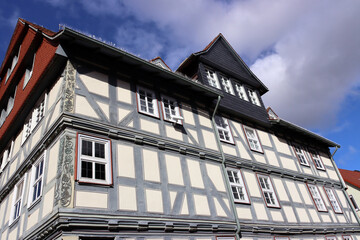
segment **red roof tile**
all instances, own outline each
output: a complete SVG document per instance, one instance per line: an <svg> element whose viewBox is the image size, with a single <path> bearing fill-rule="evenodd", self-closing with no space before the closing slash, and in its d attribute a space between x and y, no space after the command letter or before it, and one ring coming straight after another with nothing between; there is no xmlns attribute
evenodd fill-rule
<svg viewBox="0 0 360 240"><path fill-rule="evenodd" d="M342 169L339 169L340 172L345 182L357 187L360 188L360 172L358 171L354 171Z"/></svg>

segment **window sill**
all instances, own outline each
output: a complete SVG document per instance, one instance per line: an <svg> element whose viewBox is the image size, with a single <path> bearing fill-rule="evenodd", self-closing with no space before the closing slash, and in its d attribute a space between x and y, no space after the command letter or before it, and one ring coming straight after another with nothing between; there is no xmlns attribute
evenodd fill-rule
<svg viewBox="0 0 360 240"><path fill-rule="evenodd" d="M41 195L40 197L31 203L30 204L28 207L28 211L30 211L32 209L41 201L42 197Z"/></svg>
<svg viewBox="0 0 360 240"><path fill-rule="evenodd" d="M236 145L234 141L228 141L221 139L220 138L220 142L233 145L233 146L237 146Z"/></svg>
<svg viewBox="0 0 360 240"><path fill-rule="evenodd" d="M12 228L15 224L16 226L16 224L19 220L20 218L20 214L17 218L10 223L9 224L9 228Z"/></svg>
<svg viewBox="0 0 360 240"><path fill-rule="evenodd" d="M78 184L81 185L93 186L98 187L111 188L113 187L113 183L105 183L107 182L102 183L90 181L82 180L77 180Z"/></svg>

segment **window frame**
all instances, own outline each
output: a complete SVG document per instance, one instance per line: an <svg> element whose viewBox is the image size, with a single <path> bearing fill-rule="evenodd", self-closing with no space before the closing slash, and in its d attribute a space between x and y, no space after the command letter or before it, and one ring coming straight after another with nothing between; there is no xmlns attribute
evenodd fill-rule
<svg viewBox="0 0 360 240"><path fill-rule="evenodd" d="M181 119L177 120L173 120L172 117L174 116L179 117L183 118L183 116L182 116L178 102L173 98L169 97L165 95L161 95L161 103L162 113L164 121L166 121L183 125L183 120ZM164 99L168 101L172 101L174 104L174 110L176 114L174 115L173 115L171 111L169 113L171 117L170 120L166 115L165 109Z"/></svg>
<svg viewBox="0 0 360 240"><path fill-rule="evenodd" d="M309 161L307 156L306 155L305 149L301 146L297 144L293 143L292 146L293 151L296 157L297 158L300 165L310 167ZM300 151L301 149L301 153L305 159L306 163L302 163L298 154L296 150L297 147Z"/></svg>
<svg viewBox="0 0 360 240"><path fill-rule="evenodd" d="M272 208L276 208L280 209L281 207L280 202L271 179L269 175L262 174L256 173L257 178L259 186L261 190L264 202L266 203L267 207ZM270 189L266 189L266 192L271 192L273 195L274 199L276 203L274 204L269 204L266 200L266 199L265 195L264 190L261 184L260 177L266 178L269 185Z"/></svg>
<svg viewBox="0 0 360 240"><path fill-rule="evenodd" d="M308 152L316 168L316 169L324 171L326 171L326 169L321 158L319 153L316 149L310 148L308 148ZM313 153L315 153L318 157L319 158L315 160L314 156L313 158ZM317 160L321 165L321 167L318 167L316 163Z"/></svg>
<svg viewBox="0 0 360 240"><path fill-rule="evenodd" d="M244 134L248 144L250 150L253 151L260 153L264 153L262 145L256 129L254 128L249 127L244 125L242 125ZM248 137L246 131L249 130L253 130L255 134L256 139L251 139L253 140L257 140L260 147L260 150L254 149L252 148Z"/></svg>
<svg viewBox="0 0 360 240"><path fill-rule="evenodd" d="M160 118L158 102L155 92L155 91L149 89L141 86L137 86L137 92L136 96L137 100L137 106L138 112L143 114L157 118ZM139 91L143 91L146 93L150 93L152 96L152 101L154 113L152 113L148 112L148 104L147 95L146 98L146 105L147 111L142 110L141 107L141 100Z"/></svg>
<svg viewBox="0 0 360 240"><path fill-rule="evenodd" d="M227 169L226 167L227 177L227 181L228 179L232 192L232 187L241 188L243 189L244 194L244 200L238 199L236 199L233 192L232 193L233 198L235 203L247 204L251 204L249 195L244 180L242 173L240 169L232 168L228 167ZM228 171L230 171L235 174L236 173L240 183L231 182L229 176ZM237 190L237 192L239 195L240 196L239 192Z"/></svg>
<svg viewBox="0 0 360 240"><path fill-rule="evenodd" d="M220 74L220 80L223 90L227 93L235 96L235 94L230 78L225 76L222 74ZM230 90L227 90L228 89Z"/></svg>
<svg viewBox="0 0 360 240"><path fill-rule="evenodd" d="M9 227L20 219L22 207L24 206L24 197L26 185L27 175L27 173L25 173L25 174L18 182L15 186L14 189L14 194L12 199L11 212L9 222ZM22 191L19 198L17 200L16 198L18 194L19 188L20 183L22 183ZM20 202L20 203L17 209L16 205L18 205L19 200ZM16 212L18 212L17 216L15 218Z"/></svg>
<svg viewBox="0 0 360 240"><path fill-rule="evenodd" d="M235 83L235 89L238 94L238 97L243 100L249 102L249 97L247 95L245 88L243 84Z"/></svg>
<svg viewBox="0 0 360 240"><path fill-rule="evenodd" d="M112 148L111 139L95 136L90 135L82 133L77 133L76 150L75 178L78 183L84 183L100 185L109 186L113 185L113 176L112 153ZM105 180L95 178L95 164L92 164L92 172L93 178L81 177L81 169L82 171L81 165L82 159L84 159L93 163L105 163ZM82 143L81 143L83 139L87 140L92 142L92 146L94 146L95 142L99 142L104 144L104 160L99 160L101 159L94 156L90 156L86 155L82 158L82 154L81 155L82 147ZM92 152L95 153L95 147L92 147Z"/></svg>
<svg viewBox="0 0 360 240"><path fill-rule="evenodd" d="M216 88L221 90L220 82L219 81L216 71L213 70L209 68L205 67L205 70L207 82L209 86ZM212 72L214 76L214 78L211 78L210 76L210 72ZM213 81L214 83L214 84L212 83Z"/></svg>
<svg viewBox="0 0 360 240"><path fill-rule="evenodd" d="M350 235L342 235L342 239L344 240L353 240L352 236ZM347 239L346 238L346 237L350 237Z"/></svg>
<svg viewBox="0 0 360 240"><path fill-rule="evenodd" d="M326 207L325 202L317 185L313 184L306 183L308 190L315 206L318 212L328 212L327 205ZM319 207L315 200L314 196L310 188L310 186L313 187L315 187L316 190L318 195L320 196L320 198L316 198L316 199L320 199L324 207L324 209L319 209Z"/></svg>
<svg viewBox="0 0 360 240"><path fill-rule="evenodd" d="M323 186L323 187L325 194L327 197L334 212L338 214L342 214L343 212L342 208L338 199L336 195L335 196L335 191L331 188ZM332 193L333 198L334 196L334 201L335 201L339 209L338 211L335 211L335 208L331 199L330 198L329 194L328 194L327 190L330 190Z"/></svg>
<svg viewBox="0 0 360 240"><path fill-rule="evenodd" d="M228 119L218 115L216 115L215 118L215 122L216 128L218 132L220 141L223 142L229 143L235 145L235 143L231 128L229 124L229 123ZM217 123L216 118L221 118L227 126L226 128L221 127L221 126L219 127ZM229 140L224 139L220 137L220 131L224 131L224 132L228 133L229 139Z"/></svg>
<svg viewBox="0 0 360 240"><path fill-rule="evenodd" d="M250 97L250 102L254 105L261 107L261 103L258 95L256 91L251 89L248 89L249 99Z"/></svg>
<svg viewBox="0 0 360 240"><path fill-rule="evenodd" d="M31 168L31 178L29 187L28 204L28 209L32 207L38 203L41 200L43 192L44 184L44 175L45 170L46 158L47 153L46 150L45 151L34 163ZM42 162L41 176L35 179L37 168L41 163ZM34 199L34 191L35 183L37 187L40 186L40 192L38 196ZM41 181L40 185L37 184ZM38 190L38 188L35 189Z"/></svg>

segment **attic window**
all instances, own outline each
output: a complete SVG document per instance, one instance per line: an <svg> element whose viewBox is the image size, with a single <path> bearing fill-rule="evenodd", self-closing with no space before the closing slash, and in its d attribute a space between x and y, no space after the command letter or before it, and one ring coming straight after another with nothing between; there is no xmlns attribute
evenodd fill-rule
<svg viewBox="0 0 360 240"><path fill-rule="evenodd" d="M17 55L14 56L12 62L11 66L7 71L6 80L5 78L5 83L6 83L14 69L18 61L20 53L21 46L20 45L18 50Z"/></svg>
<svg viewBox="0 0 360 240"><path fill-rule="evenodd" d="M207 79L210 86L220 89L221 89L220 86L216 73L214 71L207 69L205 69L207 75Z"/></svg>
<svg viewBox="0 0 360 240"><path fill-rule="evenodd" d="M32 60L32 61L28 66L26 69L25 74L24 83L23 87L24 89L31 78L33 73L34 65L36 55L35 52Z"/></svg>
<svg viewBox="0 0 360 240"><path fill-rule="evenodd" d="M259 99L256 92L252 90L249 89L248 91L249 95L251 101L254 105L261 106Z"/></svg>
<svg viewBox="0 0 360 240"><path fill-rule="evenodd" d="M224 76L221 76L221 81L223 88L225 91L226 92L230 94L235 95L234 92L230 79Z"/></svg>
<svg viewBox="0 0 360 240"><path fill-rule="evenodd" d="M235 87L239 97L244 100L247 101L249 101L245 90L244 86L240 84L235 84Z"/></svg>

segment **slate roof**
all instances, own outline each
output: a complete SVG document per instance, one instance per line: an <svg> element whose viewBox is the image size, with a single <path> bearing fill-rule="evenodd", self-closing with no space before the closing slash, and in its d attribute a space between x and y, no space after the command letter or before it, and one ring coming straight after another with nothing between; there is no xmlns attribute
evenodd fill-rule
<svg viewBox="0 0 360 240"><path fill-rule="evenodd" d="M354 171L342 169L339 169L340 172L345 182L350 184L356 187L360 188L360 171Z"/></svg>

